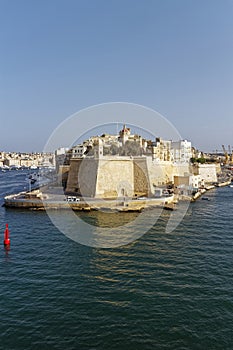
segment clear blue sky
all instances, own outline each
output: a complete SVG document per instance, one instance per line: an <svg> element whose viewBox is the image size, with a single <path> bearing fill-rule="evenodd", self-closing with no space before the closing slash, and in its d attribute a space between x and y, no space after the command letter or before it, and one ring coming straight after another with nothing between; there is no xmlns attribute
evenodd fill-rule
<svg viewBox="0 0 233 350"><path fill-rule="evenodd" d="M233 144L233 0L81 0L0 0L0 131L0 150L33 151L42 150L47 139L55 127L70 115L81 109L95 104L112 101L121 101L141 104L157 110L176 126L183 138L189 139L198 148L204 150L220 149L222 144Z"/></svg>

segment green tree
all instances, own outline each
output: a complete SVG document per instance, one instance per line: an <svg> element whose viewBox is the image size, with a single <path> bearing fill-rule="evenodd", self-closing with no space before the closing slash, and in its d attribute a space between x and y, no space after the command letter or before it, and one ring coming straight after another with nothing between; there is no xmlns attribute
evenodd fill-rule
<svg viewBox="0 0 233 350"><path fill-rule="evenodd" d="M120 148L119 153L120 155L125 156L137 156L141 155L141 148L139 143L134 141L126 141L126 143Z"/></svg>
<svg viewBox="0 0 233 350"><path fill-rule="evenodd" d="M111 144L110 149L110 153L111 155L115 155L119 154L119 148L117 144L116 143L112 143L114 144Z"/></svg>

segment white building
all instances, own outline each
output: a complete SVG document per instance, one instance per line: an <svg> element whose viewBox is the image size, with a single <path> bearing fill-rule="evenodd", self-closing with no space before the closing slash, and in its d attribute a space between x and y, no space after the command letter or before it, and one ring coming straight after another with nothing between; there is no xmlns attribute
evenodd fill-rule
<svg viewBox="0 0 233 350"><path fill-rule="evenodd" d="M216 164L199 164L193 167L194 170L194 174L199 175L200 175L201 179L202 180L206 182L204 183L212 183L217 182L217 171Z"/></svg>
<svg viewBox="0 0 233 350"><path fill-rule="evenodd" d="M72 157L77 158L81 158L85 157L85 153L87 150L87 146L84 145L84 144L80 144L75 146L72 148Z"/></svg>
<svg viewBox="0 0 233 350"><path fill-rule="evenodd" d="M154 144L152 147L152 156L153 160L162 161L170 161L171 159L171 141L160 139L162 138L156 138L155 146Z"/></svg>
<svg viewBox="0 0 233 350"><path fill-rule="evenodd" d="M205 185L204 181L201 177L200 175L186 174L183 176L174 176L174 180L175 192L178 193L186 195L190 195L194 192L196 192Z"/></svg>
<svg viewBox="0 0 233 350"><path fill-rule="evenodd" d="M66 154L67 151L68 153L69 149L70 148L65 147L67 148L63 147L61 147L56 150L55 151L55 156L58 156Z"/></svg>
<svg viewBox="0 0 233 350"><path fill-rule="evenodd" d="M22 165L20 163L20 159L14 158L9 158L11 157L7 158L4 160L4 165L11 166L18 166Z"/></svg>
<svg viewBox="0 0 233 350"><path fill-rule="evenodd" d="M189 163L191 158L192 158L192 151L191 142L186 140L179 140L181 141L171 142L171 159L173 162L180 163Z"/></svg>

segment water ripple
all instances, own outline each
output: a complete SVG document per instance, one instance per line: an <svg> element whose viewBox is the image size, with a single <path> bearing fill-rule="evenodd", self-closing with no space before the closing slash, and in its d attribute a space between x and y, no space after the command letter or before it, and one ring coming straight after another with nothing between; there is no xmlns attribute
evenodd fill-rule
<svg viewBox="0 0 233 350"><path fill-rule="evenodd" d="M232 349L233 298L232 294L233 276L232 260L233 246L232 236L233 224L228 215L233 207L233 191L228 188L214 190L210 195L211 200L204 205L202 200L193 203L183 221L173 233L164 233L169 214L164 212L155 226L138 241L122 248L110 249L98 249L82 246L70 240L57 231L45 213L0 209L0 222L3 230L5 221L10 223L12 244L10 252L0 251L1 331L1 349L7 350L44 349L91 349L95 350L114 349L118 350L143 349ZM10 181L5 179L9 187L5 187L2 174L0 188L2 193L10 188ZM12 185L17 182L12 174Z"/></svg>

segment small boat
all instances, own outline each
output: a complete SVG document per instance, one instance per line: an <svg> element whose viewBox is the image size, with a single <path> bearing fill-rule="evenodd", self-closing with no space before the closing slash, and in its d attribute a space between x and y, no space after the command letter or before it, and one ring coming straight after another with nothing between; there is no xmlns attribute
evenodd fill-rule
<svg viewBox="0 0 233 350"><path fill-rule="evenodd" d="M2 171L5 170L3 171L10 170L10 167L6 165L3 165L2 167Z"/></svg>
<svg viewBox="0 0 233 350"><path fill-rule="evenodd" d="M35 170L38 168L36 165L32 165L31 164L30 169Z"/></svg>
<svg viewBox="0 0 233 350"><path fill-rule="evenodd" d="M172 211L177 209L176 204L177 203L171 202L173 203L168 203L164 205L163 209Z"/></svg>
<svg viewBox="0 0 233 350"><path fill-rule="evenodd" d="M228 186L231 188L233 188L233 184L232 184Z"/></svg>
<svg viewBox="0 0 233 350"><path fill-rule="evenodd" d="M202 200L206 200L209 201L211 200L207 197L202 197Z"/></svg>
<svg viewBox="0 0 233 350"><path fill-rule="evenodd" d="M35 173L33 174L29 174L27 178L26 176L26 180L30 181L31 184L34 184L39 178L39 174Z"/></svg>

